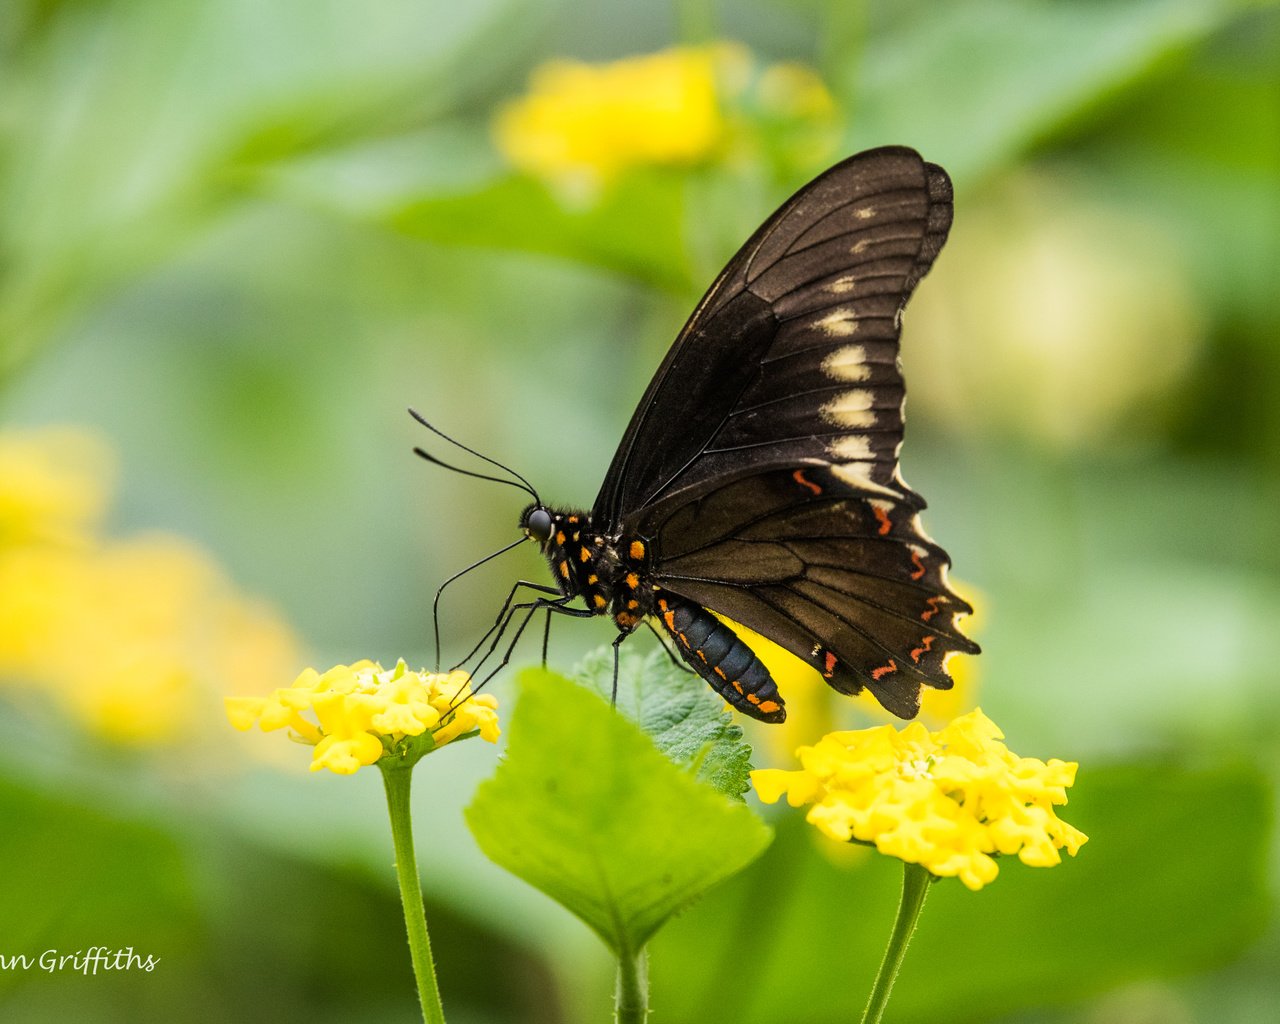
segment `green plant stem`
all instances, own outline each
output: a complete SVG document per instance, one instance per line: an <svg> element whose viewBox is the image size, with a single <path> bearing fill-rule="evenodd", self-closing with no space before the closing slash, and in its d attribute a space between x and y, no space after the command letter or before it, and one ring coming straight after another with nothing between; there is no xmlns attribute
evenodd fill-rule
<svg viewBox="0 0 1280 1024"><path fill-rule="evenodd" d="M903 889L896 920L884 956L860 1024L879 1024L904 957L908 944L916 926L932 877L927 869L917 864L904 862Z"/></svg>
<svg viewBox="0 0 1280 1024"><path fill-rule="evenodd" d="M419 998L425 1024L446 1024L432 956L413 844L410 804L411 767L380 764L388 805L395 856L395 863L412 962L417 983Z"/></svg>
<svg viewBox="0 0 1280 1024"><path fill-rule="evenodd" d="M619 957L615 1010L615 1024L644 1024L648 1016L648 984L647 949L642 949L634 955L624 952Z"/></svg>

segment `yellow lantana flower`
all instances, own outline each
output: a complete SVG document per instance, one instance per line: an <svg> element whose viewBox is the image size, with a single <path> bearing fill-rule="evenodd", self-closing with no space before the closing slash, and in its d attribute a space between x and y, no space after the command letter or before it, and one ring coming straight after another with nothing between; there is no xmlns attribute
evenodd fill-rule
<svg viewBox="0 0 1280 1024"><path fill-rule="evenodd" d="M1017 855L1022 862L1036 867L1059 864L1061 848L1073 856L1088 837L1057 817L1053 807L1067 803L1066 789L1073 784L1078 764L1021 757L1009 751L997 726L977 709L933 733L916 721L899 731L890 726L831 733L812 746L800 748L801 771L762 769L750 774L760 799L771 804L785 794L791 806L811 805L806 819L831 839L872 844L881 852L924 867L937 876L956 876L973 891L996 879L996 855Z"/></svg>
<svg viewBox="0 0 1280 1024"><path fill-rule="evenodd" d="M528 93L504 106L494 123L497 146L515 167L568 186L592 187L632 165L686 165L706 158L722 140L725 124L720 95L747 63L746 51L737 45L683 47L598 65L566 60L549 61L533 72Z"/></svg>
<svg viewBox="0 0 1280 1024"><path fill-rule="evenodd" d="M761 67L744 45L724 41L700 46L683 46L597 65L564 59L548 62L534 71L527 94L508 102L495 116L493 129L497 147L512 166L554 185L570 199L589 199L624 172L636 167L689 167L781 145L788 150L782 163L822 163L839 138L837 104L814 70L790 62Z"/></svg>
<svg viewBox="0 0 1280 1024"><path fill-rule="evenodd" d="M268 698L240 697L224 699L230 724L243 732L257 725L265 732L287 727L295 740L315 747L310 770L328 769L339 774L352 774L363 766L374 764L386 755L412 763L426 753L456 739L477 733L490 743L499 738L496 698L489 694L473 694L466 672L434 673L411 671L401 659L391 670L366 660L349 665L338 665L321 674L310 668L303 671L289 688L276 689Z"/></svg>

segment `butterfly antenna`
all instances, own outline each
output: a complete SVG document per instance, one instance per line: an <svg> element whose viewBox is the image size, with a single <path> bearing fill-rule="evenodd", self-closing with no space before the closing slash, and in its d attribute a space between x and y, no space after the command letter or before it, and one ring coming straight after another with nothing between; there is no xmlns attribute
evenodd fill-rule
<svg viewBox="0 0 1280 1024"><path fill-rule="evenodd" d="M426 461L465 476L501 483L515 487L529 493L540 504L536 493L532 488L512 480L479 473L461 468L446 462L419 447L413 448L415 454Z"/></svg>
<svg viewBox="0 0 1280 1024"><path fill-rule="evenodd" d="M435 671L440 672L440 652L439 605L442 594L446 587L455 581L478 567L524 543L527 538L521 537L510 544L494 552L451 576L442 583L437 590L434 598L432 611L435 652Z"/></svg>
<svg viewBox="0 0 1280 1024"><path fill-rule="evenodd" d="M412 407L407 410L417 422L448 442L489 464L498 468L514 477L533 498L538 505L542 504L536 490L526 478L511 468L463 444L434 426ZM427 459L450 469L457 469L433 458ZM477 476L482 479L498 480L498 478L482 476L472 473L467 475ZM414 449L425 458L420 449Z"/></svg>

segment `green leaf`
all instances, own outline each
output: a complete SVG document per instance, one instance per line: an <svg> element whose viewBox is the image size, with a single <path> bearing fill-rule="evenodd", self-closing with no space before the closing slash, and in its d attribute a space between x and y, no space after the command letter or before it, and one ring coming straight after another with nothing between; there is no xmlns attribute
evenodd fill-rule
<svg viewBox="0 0 1280 1024"><path fill-rule="evenodd" d="M409 199L384 211L382 220L398 232L437 243L523 251L572 259L626 274L651 285L682 293L691 289L691 273L684 251L684 189L681 175L656 171L631 173L605 190L596 202L577 209L565 204L540 183L521 176L500 177L471 192L446 196L430 195Z"/></svg>
<svg viewBox="0 0 1280 1024"><path fill-rule="evenodd" d="M1077 857L1051 869L1031 868L1004 857L998 879L978 894L949 879L933 885L889 1005L889 1017L899 1024L988 1020L1026 1008L1076 1000L1131 982L1219 964L1255 937L1267 914L1266 856L1270 825L1269 796L1264 778L1252 766L1189 770L1164 762L1147 762L1083 769L1062 816L1091 836ZM671 1020L733 1020L742 1024L792 1024L797 1004L806 1006L806 1021L854 1020L866 999L892 925L902 874L900 862L869 851L861 856L818 837L799 812L783 809L790 820L770 850L752 869L711 895L702 913L675 921L651 950L653 990L662 993ZM742 970L742 947L748 942L756 969ZM853 854L853 863L840 867L823 853Z"/></svg>
<svg viewBox="0 0 1280 1024"><path fill-rule="evenodd" d="M894 142L914 144L960 179L981 175L1066 127L1103 100L1151 72L1154 67L1220 28L1241 6L1228 0L1143 0L1108 4L1048 3L1028 4L1015 0L972 0L952 5L929 5L927 17L914 5L903 5L890 16L891 23L873 34L865 53L846 53L834 77L855 115L852 124L852 148Z"/></svg>
<svg viewBox="0 0 1280 1024"><path fill-rule="evenodd" d="M481 784L465 816L480 847L492 860L561 903L594 930L619 957L636 955L671 915L754 860L770 841L771 831L749 808L700 782L666 758L636 726L585 689L542 669L521 676L522 693L510 724L508 754L493 778Z"/></svg>
<svg viewBox="0 0 1280 1024"><path fill-rule="evenodd" d="M697 676L676 666L662 649L656 648L646 654L624 647L619 656L618 708L648 734L660 751L677 764L697 765L696 776L727 795L739 797L750 788L751 750L722 700L716 698ZM613 655L611 647L601 647L586 656L573 672L573 676L607 699L612 695Z"/></svg>

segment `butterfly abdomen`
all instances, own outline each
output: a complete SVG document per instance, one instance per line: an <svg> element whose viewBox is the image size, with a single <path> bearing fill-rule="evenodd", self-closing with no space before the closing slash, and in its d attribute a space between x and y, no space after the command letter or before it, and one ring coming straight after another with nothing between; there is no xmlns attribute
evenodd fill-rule
<svg viewBox="0 0 1280 1024"><path fill-rule="evenodd" d="M784 703L769 672L752 651L730 628L701 606L666 591L658 591L654 612L673 639L682 657L718 693L737 710L762 721L774 723L783 721L786 715Z"/></svg>

